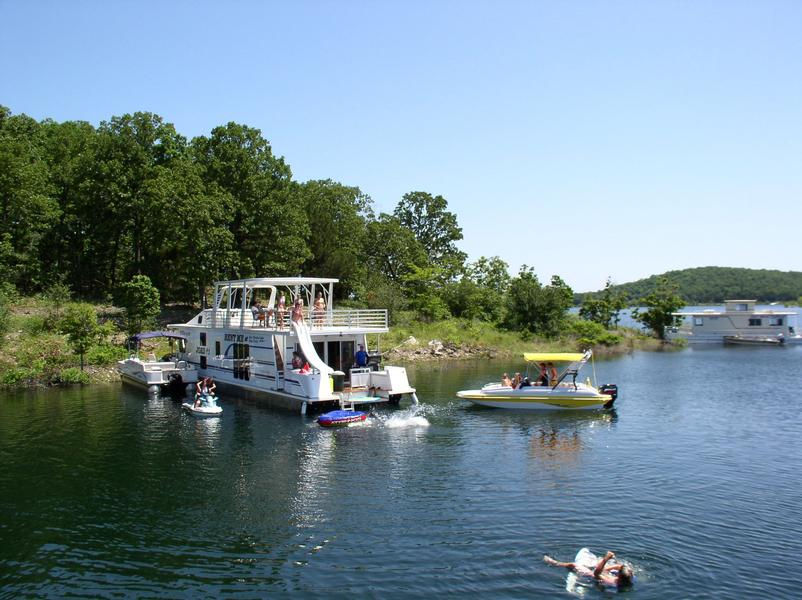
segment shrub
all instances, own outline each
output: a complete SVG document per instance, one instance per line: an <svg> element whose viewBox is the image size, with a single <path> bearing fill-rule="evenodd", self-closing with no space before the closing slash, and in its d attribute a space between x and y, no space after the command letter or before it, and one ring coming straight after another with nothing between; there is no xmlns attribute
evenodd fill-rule
<svg viewBox="0 0 802 600"><path fill-rule="evenodd" d="M125 359L128 355L128 351L123 346L116 346L109 344L101 344L91 347L86 354L86 360L89 365L105 365L112 364L119 360Z"/></svg>
<svg viewBox="0 0 802 600"><path fill-rule="evenodd" d="M37 374L33 369L18 367L13 367L3 372L0 378L0 384L7 386L18 386L25 385L37 379Z"/></svg>
<svg viewBox="0 0 802 600"><path fill-rule="evenodd" d="M20 324L24 333L30 336L33 336L41 334L51 330L51 328L45 316L37 315L29 315L22 319Z"/></svg>
<svg viewBox="0 0 802 600"><path fill-rule="evenodd" d="M576 319L571 321L569 328L569 332L577 338L577 344L581 350L583 349L599 345L604 345L611 346L620 343L621 337L608 331L600 324L596 322L583 319Z"/></svg>
<svg viewBox="0 0 802 600"><path fill-rule="evenodd" d="M90 383L90 379L88 374L79 368L74 367L70 367L59 372L54 379L53 383L64 384L80 384L84 385Z"/></svg>

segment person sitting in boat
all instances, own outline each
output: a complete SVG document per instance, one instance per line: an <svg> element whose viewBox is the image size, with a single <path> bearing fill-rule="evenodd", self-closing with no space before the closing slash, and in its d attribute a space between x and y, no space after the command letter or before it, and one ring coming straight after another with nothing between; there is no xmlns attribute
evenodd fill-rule
<svg viewBox="0 0 802 600"><path fill-rule="evenodd" d="M510 386L514 389L518 389L520 385L522 380L520 372L516 372L512 380L512 385Z"/></svg>
<svg viewBox="0 0 802 600"><path fill-rule="evenodd" d="M608 551L602 559L598 560L594 569L590 570L589 565L585 565L572 562L561 562L554 559L547 555L544 555L543 560L549 565L567 568L582 576L592 577L604 585L615 586L619 588L631 585L633 581L633 571L629 565L621 563L609 563L616 556L612 551ZM579 553L584 551L593 556L588 550L584 549Z"/></svg>
<svg viewBox="0 0 802 600"><path fill-rule="evenodd" d="M539 363L540 372L536 381L534 385L541 386L549 386L549 377L545 361L544 362Z"/></svg>
<svg viewBox="0 0 802 600"><path fill-rule="evenodd" d="M299 353L300 352L294 351L296 352L293 352L292 364L292 368L295 369L299 369L303 366L304 362L302 358Z"/></svg>
<svg viewBox="0 0 802 600"><path fill-rule="evenodd" d="M260 301L258 300L252 305L251 309L253 318L260 326L264 326L265 322L266 312L262 306Z"/></svg>
<svg viewBox="0 0 802 600"><path fill-rule="evenodd" d="M512 381L506 372L504 372L501 381L501 385L507 387L512 387Z"/></svg>
<svg viewBox="0 0 802 600"><path fill-rule="evenodd" d="M293 322L304 323L303 306L303 300L299 298L295 300L295 302L291 314L291 318Z"/></svg>
<svg viewBox="0 0 802 600"><path fill-rule="evenodd" d="M558 374L555 366L553 362L547 362L547 366L549 370L549 377L550 375L549 384L552 385L556 385L558 378Z"/></svg>
<svg viewBox="0 0 802 600"><path fill-rule="evenodd" d="M212 378L207 376L199 380L196 384L195 408L200 407L203 401L206 396L213 396L216 386Z"/></svg>

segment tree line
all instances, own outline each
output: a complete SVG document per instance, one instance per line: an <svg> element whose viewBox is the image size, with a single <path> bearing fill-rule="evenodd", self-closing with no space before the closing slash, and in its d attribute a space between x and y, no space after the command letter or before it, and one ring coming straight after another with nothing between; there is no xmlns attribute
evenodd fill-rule
<svg viewBox="0 0 802 600"><path fill-rule="evenodd" d="M6 218L0 222L0 278L9 291L31 296L55 288L81 299L104 300L120 297L123 286L138 276L148 277L164 302L199 303L214 280L303 274L339 278L338 301L360 306L390 308L391 318L405 310L424 320L458 317L484 320L527 333L554 335L573 300L573 292L558 275L543 284L528 265L512 278L505 262L495 255L470 262L457 245L464 235L444 196L413 190L401 197L392 213L375 213L372 199L358 188L331 180L295 181L290 167L258 129L231 121L189 141L159 115L145 112L115 116L97 126L81 121L36 120L0 106L0 201Z"/></svg>
<svg viewBox="0 0 802 600"><path fill-rule="evenodd" d="M633 282L613 286L614 291L623 295L636 304L639 299L648 295L656 286L660 278L666 278L677 284L677 294L688 304L722 303L726 299L755 299L761 302L786 301L796 302L802 295L802 272L724 267L700 267L669 272ZM577 296L577 301L581 302L585 297L598 297L600 293Z"/></svg>

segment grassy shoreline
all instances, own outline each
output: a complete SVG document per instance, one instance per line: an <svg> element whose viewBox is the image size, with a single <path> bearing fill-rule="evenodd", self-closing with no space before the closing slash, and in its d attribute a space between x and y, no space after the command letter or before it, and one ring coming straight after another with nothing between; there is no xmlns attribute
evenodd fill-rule
<svg viewBox="0 0 802 600"><path fill-rule="evenodd" d="M615 343L588 343L587 338L566 332L555 338L532 336L523 337L519 333L500 330L485 322L450 319L434 323L408 322L394 326L389 334L381 335L381 346L385 359L404 362L443 360L463 360L475 358L510 358L519 357L525 352L574 352L592 348L596 357L612 357L627 354L636 350L649 351L673 350L681 348L683 344L668 343L646 335L635 329L622 327L612 330L610 340L618 338Z"/></svg>
<svg viewBox="0 0 802 600"><path fill-rule="evenodd" d="M94 304L100 322L112 322L115 332L86 352L84 372L80 370L80 357L71 350L66 335L59 332L59 321L64 309L40 298L20 298L10 305L9 326L0 346L0 387L5 389L107 383L119 381L115 363L129 354L123 346L126 336L121 330L123 311L115 306ZM564 333L556 338L522 337L519 333L500 330L485 322L449 319L432 323L426 323L408 318L392 326L390 332L379 337L369 336L371 351L378 345L387 362L410 363L428 361L456 361L477 358L517 358L524 352L541 351L562 352L583 350L591 346L597 357L613 357L638 350L655 351L681 347L646 336L636 329L620 328L606 333L601 339L607 343L588 344L589 339L575 333ZM167 306L157 320L160 327L170 323L185 322L197 312L197 308L185 306ZM168 350L163 340L144 344L142 352L160 355Z"/></svg>

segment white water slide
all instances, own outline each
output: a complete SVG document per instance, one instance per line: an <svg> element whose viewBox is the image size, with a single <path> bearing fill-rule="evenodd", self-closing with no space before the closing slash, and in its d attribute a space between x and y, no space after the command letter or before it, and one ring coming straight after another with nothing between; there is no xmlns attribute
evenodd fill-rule
<svg viewBox="0 0 802 600"><path fill-rule="evenodd" d="M315 350L308 327L305 323L293 320L292 325L304 356L311 367L317 370L324 375L329 375L335 371L321 359Z"/></svg>

